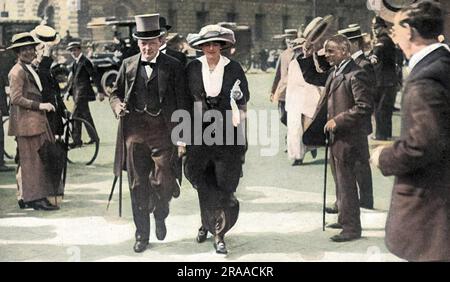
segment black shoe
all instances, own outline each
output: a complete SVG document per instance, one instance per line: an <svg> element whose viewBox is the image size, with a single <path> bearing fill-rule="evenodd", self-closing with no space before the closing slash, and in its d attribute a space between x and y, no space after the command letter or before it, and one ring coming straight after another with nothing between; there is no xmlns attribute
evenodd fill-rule
<svg viewBox="0 0 450 282"><path fill-rule="evenodd" d="M346 234L340 233L342 234L335 235L329 238L333 241L336 242L345 242L354 240L362 238L360 234Z"/></svg>
<svg viewBox="0 0 450 282"><path fill-rule="evenodd" d="M22 209L31 208L31 207L30 203L26 202L25 203L22 199L18 201L19 208Z"/></svg>
<svg viewBox="0 0 450 282"><path fill-rule="evenodd" d="M315 149L311 151L311 156L312 154L313 159L316 159L317 155L317 149Z"/></svg>
<svg viewBox="0 0 450 282"><path fill-rule="evenodd" d="M224 241L220 241L216 243L214 243L214 247L215 249L217 254L227 254L228 252L226 248L225 242Z"/></svg>
<svg viewBox="0 0 450 282"><path fill-rule="evenodd" d="M336 214L338 213L338 209L334 207L330 208L332 207L326 207L325 210L326 213L331 214Z"/></svg>
<svg viewBox="0 0 450 282"><path fill-rule="evenodd" d="M147 241L136 241L134 245L133 249L136 253L140 253L146 250L149 244L149 242Z"/></svg>
<svg viewBox="0 0 450 282"><path fill-rule="evenodd" d="M89 145L94 144L96 141L92 139L87 142L85 142L82 144Z"/></svg>
<svg viewBox="0 0 450 282"><path fill-rule="evenodd" d="M202 243L202 242L206 241L208 232L203 226L199 228L196 240L197 240L198 243Z"/></svg>
<svg viewBox="0 0 450 282"><path fill-rule="evenodd" d="M303 164L303 160L301 159L296 159L292 164L292 166L299 166Z"/></svg>
<svg viewBox="0 0 450 282"><path fill-rule="evenodd" d="M72 149L77 147L81 147L82 146L82 142L80 141L81 142L76 142L70 143L69 142L68 147Z"/></svg>
<svg viewBox="0 0 450 282"><path fill-rule="evenodd" d="M342 225L339 223L331 223L333 224L328 224L326 227L333 229L342 229Z"/></svg>
<svg viewBox="0 0 450 282"><path fill-rule="evenodd" d="M45 197L44 199L38 200L30 203L30 207L31 207L35 210L44 210L48 211L59 210L59 207L52 205Z"/></svg>
<svg viewBox="0 0 450 282"><path fill-rule="evenodd" d="M167 232L166 226L165 224L165 220L163 219L161 220L155 220L155 231L157 239L161 241L165 239Z"/></svg>
<svg viewBox="0 0 450 282"><path fill-rule="evenodd" d="M16 170L14 169L16 168L5 166L7 165L3 165L1 166L0 167L0 172L8 172Z"/></svg>

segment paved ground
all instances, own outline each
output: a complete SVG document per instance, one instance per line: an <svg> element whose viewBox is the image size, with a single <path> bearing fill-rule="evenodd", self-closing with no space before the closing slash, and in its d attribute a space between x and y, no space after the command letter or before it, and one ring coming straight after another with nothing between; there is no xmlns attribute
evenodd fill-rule
<svg viewBox="0 0 450 282"><path fill-rule="evenodd" d="M106 212L106 203L112 180L112 165L116 125L107 103L94 103L93 110L101 140L100 155L92 167L70 166L65 198L61 210L54 212L44 212L29 210L20 210L15 199L15 179L12 173L0 173L0 261L400 261L397 257L389 253L384 245L384 227L393 179L384 177L374 169L375 211L362 210L363 239L345 243L333 243L328 238L337 233L334 229L322 232L322 202L324 150L319 150L318 158L314 161L308 154L304 166L292 167L284 152L284 140L285 129L281 128L277 138L280 146L275 156L261 157L261 149L268 146L250 146L242 180L238 189L237 196L241 204L241 211L238 222L225 239L230 252L226 257L214 253L211 239L199 245L195 241L196 232L200 222L197 195L187 181L183 181L181 197L172 201L170 215L167 220L168 235L164 241L157 241L152 231L149 250L141 254L135 254L132 249L134 241L134 232L129 195L126 182L124 186L124 209L122 218L118 217L117 194L110 208ZM262 74L249 74L252 99L249 107L256 110L277 108L268 102L268 93L274 73ZM329 170L328 201L334 201L334 184ZM327 222L335 222L336 216L327 214ZM398 133L398 116L395 116L394 130Z"/></svg>

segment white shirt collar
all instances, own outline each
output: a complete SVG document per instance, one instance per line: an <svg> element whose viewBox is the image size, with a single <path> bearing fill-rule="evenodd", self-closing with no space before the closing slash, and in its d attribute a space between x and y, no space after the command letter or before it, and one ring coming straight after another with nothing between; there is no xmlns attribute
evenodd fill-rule
<svg viewBox="0 0 450 282"><path fill-rule="evenodd" d="M151 63L156 63L158 57L160 53L159 50L157 54L150 62ZM147 60L141 55L140 61L141 60L143 62L147 62Z"/></svg>
<svg viewBox="0 0 450 282"><path fill-rule="evenodd" d="M441 47L445 47L448 51L450 51L450 47L449 49L448 45L441 43L436 43L429 45L422 49L413 55L409 61L409 62L408 66L410 71L422 60L431 53L437 49Z"/></svg>
<svg viewBox="0 0 450 282"><path fill-rule="evenodd" d="M74 58L76 62L77 63L78 63L83 54L81 52L78 57Z"/></svg>
<svg viewBox="0 0 450 282"><path fill-rule="evenodd" d="M336 76L340 75L345 68L348 64L349 62L350 64L351 59L347 59L343 61L338 65L340 66L336 66L335 75Z"/></svg>
<svg viewBox="0 0 450 282"><path fill-rule="evenodd" d="M353 54L351 55L353 56L351 56L353 60L356 60L359 56L364 54L362 50L360 50L358 51Z"/></svg>

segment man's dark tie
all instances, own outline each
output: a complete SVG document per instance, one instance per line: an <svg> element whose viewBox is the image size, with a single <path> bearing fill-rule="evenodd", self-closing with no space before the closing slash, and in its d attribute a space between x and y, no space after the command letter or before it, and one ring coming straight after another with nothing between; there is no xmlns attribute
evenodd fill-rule
<svg viewBox="0 0 450 282"><path fill-rule="evenodd" d="M144 61L141 61L141 65L144 66L148 65L149 66L150 66L153 70L154 66L156 66L156 63Z"/></svg>

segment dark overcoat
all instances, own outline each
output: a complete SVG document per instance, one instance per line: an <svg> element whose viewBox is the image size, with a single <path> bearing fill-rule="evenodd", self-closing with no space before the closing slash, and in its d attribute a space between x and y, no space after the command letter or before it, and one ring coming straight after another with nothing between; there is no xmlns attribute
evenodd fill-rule
<svg viewBox="0 0 450 282"><path fill-rule="evenodd" d="M73 96L74 101L75 103L82 100L95 101L96 97L95 93L92 86L92 81L97 88L98 92L103 92L100 81L100 78L96 70L90 61L82 54L79 61L76 65L75 63L70 67L71 71L70 76L69 74L68 91L69 95Z"/></svg>

